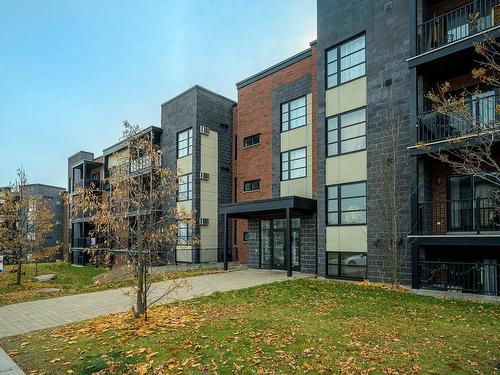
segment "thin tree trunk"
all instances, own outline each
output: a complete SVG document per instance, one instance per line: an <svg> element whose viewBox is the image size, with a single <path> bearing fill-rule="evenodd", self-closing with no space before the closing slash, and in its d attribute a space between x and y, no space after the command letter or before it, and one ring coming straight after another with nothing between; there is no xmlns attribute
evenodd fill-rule
<svg viewBox="0 0 500 375"><path fill-rule="evenodd" d="M22 262L21 258L18 259L17 268L16 281L16 285L20 285L21 284L22 266Z"/></svg>

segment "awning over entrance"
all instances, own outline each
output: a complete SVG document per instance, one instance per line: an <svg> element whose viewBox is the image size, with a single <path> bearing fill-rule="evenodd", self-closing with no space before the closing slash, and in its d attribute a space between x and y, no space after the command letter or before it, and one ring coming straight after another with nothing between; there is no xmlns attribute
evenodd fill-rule
<svg viewBox="0 0 500 375"><path fill-rule="evenodd" d="M288 276L292 275L291 237L292 215L300 213L304 214L314 214L317 209L317 204L316 200L295 196L290 196L270 199L224 204L219 207L219 211L224 217L224 269L227 270L228 264L229 232L229 219L247 219L253 216L276 213L283 213L287 222L285 239L286 259L286 267Z"/></svg>

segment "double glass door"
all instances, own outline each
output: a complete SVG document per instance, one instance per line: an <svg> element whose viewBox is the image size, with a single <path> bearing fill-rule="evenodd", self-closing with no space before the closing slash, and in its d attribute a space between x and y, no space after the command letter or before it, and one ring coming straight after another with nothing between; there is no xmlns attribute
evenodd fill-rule
<svg viewBox="0 0 500 375"><path fill-rule="evenodd" d="M260 268L277 269L286 270L286 248L285 250L286 223L286 219L275 219L271 220L261 220L260 247ZM292 218L292 241L291 245L292 249L292 270L300 270L300 218Z"/></svg>
<svg viewBox="0 0 500 375"><path fill-rule="evenodd" d="M471 231L476 229L478 224L480 229L486 230L495 227L499 220L498 215L493 207L494 185L490 182L479 177L467 176L449 176L449 187L448 218L449 222L448 231Z"/></svg>

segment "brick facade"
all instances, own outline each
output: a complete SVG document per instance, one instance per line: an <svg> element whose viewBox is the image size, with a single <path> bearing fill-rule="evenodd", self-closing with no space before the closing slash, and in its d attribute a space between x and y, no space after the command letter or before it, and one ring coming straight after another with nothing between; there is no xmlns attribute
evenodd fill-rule
<svg viewBox="0 0 500 375"><path fill-rule="evenodd" d="M316 75L316 45L312 44L310 56L289 65L238 89L238 102L234 127L234 154L233 171L235 187L233 195L235 202L249 201L265 199L279 196L279 162L280 152L278 128L280 115L277 111L277 101L295 99L294 93L306 94L311 93L313 112L312 120L313 134L313 165L316 165L317 123L316 108L317 104ZM249 232L246 220L237 220L236 231L236 241L232 241L237 250L240 262L251 262L248 255L249 245L243 241L243 232ZM251 192L243 192L244 181L261 179L261 187L259 191ZM244 148L244 138L261 133L261 144ZM313 168L312 182L314 191L316 191L317 179L316 169Z"/></svg>

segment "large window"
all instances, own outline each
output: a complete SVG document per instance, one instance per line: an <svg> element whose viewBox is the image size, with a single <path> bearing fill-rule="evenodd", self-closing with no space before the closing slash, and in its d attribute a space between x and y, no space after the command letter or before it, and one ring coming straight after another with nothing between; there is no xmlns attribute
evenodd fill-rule
<svg viewBox="0 0 500 375"><path fill-rule="evenodd" d="M289 180L306 177L307 172L306 163L306 147L281 153L281 180Z"/></svg>
<svg viewBox="0 0 500 375"><path fill-rule="evenodd" d="M354 183L339 185L327 186L327 225L353 225L366 224L366 182L362 182L360 183Z"/></svg>
<svg viewBox="0 0 500 375"><path fill-rule="evenodd" d="M188 129L186 130L181 132L177 134L177 158L181 158L185 156L193 154L192 153L192 140L193 136L192 129Z"/></svg>
<svg viewBox="0 0 500 375"><path fill-rule="evenodd" d="M244 138L244 147L249 147L255 145L260 144L261 140L261 134L258 134L254 135L247 137Z"/></svg>
<svg viewBox="0 0 500 375"><path fill-rule="evenodd" d="M190 245L192 241L192 230L189 224L184 222L178 222L178 234L177 241L178 245Z"/></svg>
<svg viewBox="0 0 500 375"><path fill-rule="evenodd" d="M326 149L327 157L366 149L366 108L360 109L329 118L327 120L327 151Z"/></svg>
<svg viewBox="0 0 500 375"><path fill-rule="evenodd" d="M256 180L248 181L244 182L244 192L247 192L256 191L260 190L261 180L260 179Z"/></svg>
<svg viewBox="0 0 500 375"><path fill-rule="evenodd" d="M304 96L285 103L281 104L281 130L282 132L300 127L306 125L306 96Z"/></svg>
<svg viewBox="0 0 500 375"><path fill-rule="evenodd" d="M361 279L366 279L367 275L367 254L363 252L327 252L327 276L334 277Z"/></svg>
<svg viewBox="0 0 500 375"><path fill-rule="evenodd" d="M192 198L192 174L185 174L187 175L179 176L178 181L178 201L182 201L191 200Z"/></svg>
<svg viewBox="0 0 500 375"><path fill-rule="evenodd" d="M326 61L327 89L352 80L365 75L365 36L363 35L333 48L329 49L326 53Z"/></svg>

